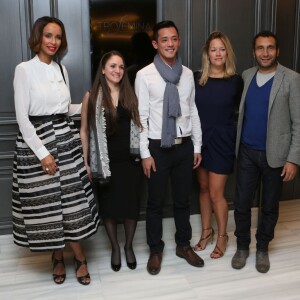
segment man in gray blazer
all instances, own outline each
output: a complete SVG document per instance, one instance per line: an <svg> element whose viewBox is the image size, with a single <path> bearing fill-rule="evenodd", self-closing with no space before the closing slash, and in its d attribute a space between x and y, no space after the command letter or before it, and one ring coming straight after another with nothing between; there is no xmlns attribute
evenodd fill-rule
<svg viewBox="0 0 300 300"><path fill-rule="evenodd" d="M251 239L250 229L251 225L251 208L258 182L262 179L262 204L261 217L256 234L256 268L258 272L264 273L268 272L270 265L268 250L269 243L274 237L274 230L278 219L281 190L283 181L289 181L294 179L300 162L300 75L278 63L277 58L279 54L279 50L277 37L270 31L262 31L253 38L253 54L257 62L257 67L250 68L243 73L244 87L239 113L236 150L237 156L237 183L234 215L236 226L235 234L237 238L237 250L231 262L233 268L240 269L244 267L249 253L249 247Z"/></svg>

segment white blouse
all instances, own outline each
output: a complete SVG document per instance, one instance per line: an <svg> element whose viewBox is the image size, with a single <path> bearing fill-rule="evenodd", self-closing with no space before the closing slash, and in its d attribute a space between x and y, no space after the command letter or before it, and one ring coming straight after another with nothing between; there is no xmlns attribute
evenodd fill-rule
<svg viewBox="0 0 300 300"><path fill-rule="evenodd" d="M40 61L37 55L28 62L23 62L16 66L14 80L14 94L16 117L18 124L24 140L40 160L50 154L37 135L34 127L30 121L28 116L41 116L66 113L69 115L79 114L81 111L81 104L71 104L71 98L69 88L69 81L67 71L63 65L63 70L66 82L66 85L57 62L52 61L49 65Z"/></svg>

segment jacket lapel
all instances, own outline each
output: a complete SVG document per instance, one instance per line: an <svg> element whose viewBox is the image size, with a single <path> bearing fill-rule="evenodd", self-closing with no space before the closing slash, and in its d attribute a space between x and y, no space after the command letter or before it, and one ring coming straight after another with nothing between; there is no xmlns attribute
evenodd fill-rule
<svg viewBox="0 0 300 300"><path fill-rule="evenodd" d="M247 92L250 84L253 78L257 71L257 68L255 67L251 69L250 68L248 75L243 78L244 82L244 86L243 93L241 98L240 109L244 110L244 105Z"/></svg>
<svg viewBox="0 0 300 300"><path fill-rule="evenodd" d="M282 81L284 77L284 71L281 65L279 64L278 64L276 72L274 78L273 84L271 90L270 96L269 103L268 113L270 113L271 108L274 102L276 96L278 92L281 85Z"/></svg>

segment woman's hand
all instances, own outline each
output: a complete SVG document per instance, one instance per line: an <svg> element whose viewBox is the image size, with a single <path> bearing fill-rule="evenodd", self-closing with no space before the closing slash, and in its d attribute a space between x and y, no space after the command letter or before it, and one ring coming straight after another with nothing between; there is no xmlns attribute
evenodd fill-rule
<svg viewBox="0 0 300 300"><path fill-rule="evenodd" d="M50 175L55 175L56 171L57 165L55 161L53 156L50 153L49 155L45 157L45 158L41 160L41 164L44 171L46 173Z"/></svg>
<svg viewBox="0 0 300 300"><path fill-rule="evenodd" d="M88 174L88 179L89 177L90 182L92 182L92 177L93 179L91 169L89 165L85 164L86 169Z"/></svg>
<svg viewBox="0 0 300 300"><path fill-rule="evenodd" d="M84 97L82 103L81 117L81 121L80 136L82 145L84 161L85 165L88 175L90 181L92 181L92 173L90 167L88 163L89 155L89 142L90 136L89 132L88 115L88 110L89 92L87 92Z"/></svg>

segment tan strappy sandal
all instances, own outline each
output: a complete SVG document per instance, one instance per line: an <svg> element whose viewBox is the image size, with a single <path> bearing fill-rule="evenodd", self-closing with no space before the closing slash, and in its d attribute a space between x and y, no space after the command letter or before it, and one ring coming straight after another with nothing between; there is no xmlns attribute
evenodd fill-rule
<svg viewBox="0 0 300 300"><path fill-rule="evenodd" d="M208 242L210 241L212 245L214 236L215 233L213 228L211 227L208 228L202 229L202 234L204 230L205 231L211 230L210 231L210 232L206 237L200 238L199 242L194 246L194 251L201 251L205 249ZM204 241L206 241L205 245L204 246L204 247L201 246L201 242Z"/></svg>
<svg viewBox="0 0 300 300"><path fill-rule="evenodd" d="M218 235L218 238L225 238L226 240L226 246L224 250L222 251L218 245L216 244L214 251L210 254L210 257L213 259L217 259L223 257L226 250L227 245L229 238L226 232L224 235ZM213 258L212 254L219 255L215 257L214 256Z"/></svg>

